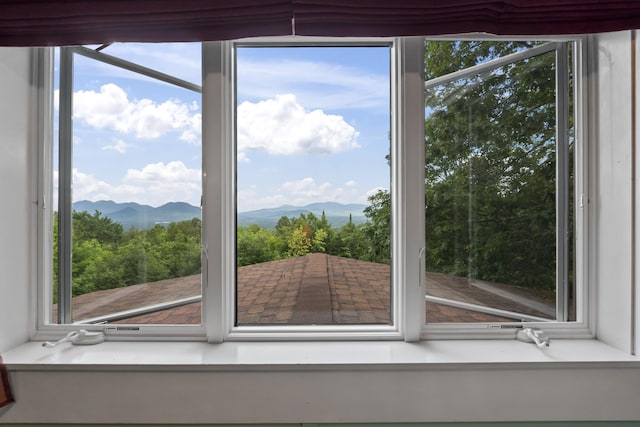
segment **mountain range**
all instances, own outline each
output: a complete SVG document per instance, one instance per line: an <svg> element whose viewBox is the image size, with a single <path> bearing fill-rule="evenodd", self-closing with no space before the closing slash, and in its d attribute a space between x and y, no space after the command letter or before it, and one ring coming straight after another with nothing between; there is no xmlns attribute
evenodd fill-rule
<svg viewBox="0 0 640 427"><path fill-rule="evenodd" d="M245 226L256 224L264 228L274 229L278 221L283 215L292 218L298 217L302 214L307 214L312 213L319 218L324 212L328 222L336 229L348 223L351 215L351 220L356 224L364 223L366 219L363 212L366 205L360 204L343 204L335 202L322 202L301 206L285 205L275 208L268 208L244 212L239 212L237 218L238 225Z"/></svg>
<svg viewBox="0 0 640 427"><path fill-rule="evenodd" d="M117 203L113 201L101 201L93 202L85 200L73 203L73 207L75 211L86 211L92 214L96 211L100 211L103 217L107 217L118 223L122 224L125 229L132 227L139 229L144 229L151 228L156 224L167 224L171 222L178 222L202 217L200 208L183 202L171 202L158 207L154 207L131 202L125 203Z"/></svg>
<svg viewBox="0 0 640 427"><path fill-rule="evenodd" d="M122 224L125 229L133 227L140 229L150 228L157 224L163 224L201 218L201 208L182 202L171 202L158 207L154 207L131 202L125 203L118 203L106 200L94 202L86 201L74 202L73 207L75 211L86 211L92 214L96 211L118 223ZM256 224L264 228L273 229L282 215L291 218L297 217L301 214L307 214L312 213L318 217L324 212L328 221L333 227L338 228L347 223L351 219L356 225L366 220L363 211L366 205L360 204L344 204L332 202L325 202L299 206L285 205L275 208L270 208L244 212L239 212L237 218L238 225L245 226Z"/></svg>

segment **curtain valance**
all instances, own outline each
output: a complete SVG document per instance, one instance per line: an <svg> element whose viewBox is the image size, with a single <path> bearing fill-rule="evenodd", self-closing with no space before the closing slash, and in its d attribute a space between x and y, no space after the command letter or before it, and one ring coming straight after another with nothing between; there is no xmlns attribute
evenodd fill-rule
<svg viewBox="0 0 640 427"><path fill-rule="evenodd" d="M293 0L297 35L347 36L392 36L437 35L472 33L487 33L499 35L551 35L584 34L640 28L640 1L576 0L410 0L387 1L370 0Z"/></svg>
<svg viewBox="0 0 640 427"><path fill-rule="evenodd" d="M441 35L482 32L500 35L555 35L593 33L640 28L640 1L632 0L338 0L94 0L0 0L0 46L21 46L94 44L121 41L143 41L150 42L222 40L256 36L297 35L332 36L388 36Z"/></svg>

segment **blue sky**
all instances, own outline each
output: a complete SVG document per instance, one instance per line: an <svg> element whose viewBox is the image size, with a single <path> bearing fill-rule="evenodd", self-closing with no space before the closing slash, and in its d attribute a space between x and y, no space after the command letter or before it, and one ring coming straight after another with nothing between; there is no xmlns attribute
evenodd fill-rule
<svg viewBox="0 0 640 427"><path fill-rule="evenodd" d="M385 158L389 150L389 49L384 47L334 48L266 48L244 47L237 51L238 181L238 209L243 211L286 204L301 205L314 202L329 201L366 203L367 195L379 188L389 188L389 171ZM201 95L76 55L74 89L74 200L99 200L130 201L157 206L174 200L199 205L201 164ZM108 47L103 52L200 84L200 46L196 44L153 45L121 44Z"/></svg>

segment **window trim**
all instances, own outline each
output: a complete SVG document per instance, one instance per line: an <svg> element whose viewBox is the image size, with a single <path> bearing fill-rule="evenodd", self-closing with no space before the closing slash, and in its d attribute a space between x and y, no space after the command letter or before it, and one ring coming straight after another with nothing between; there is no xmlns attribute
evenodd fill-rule
<svg viewBox="0 0 640 427"><path fill-rule="evenodd" d="M203 212L207 211L207 224L203 238L204 249L209 254L206 270L218 272L214 277L209 276L205 299L208 313L222 313L221 318L205 320L209 342L252 340L387 340L398 340L406 336L407 321L401 317L405 314L403 288L404 278L403 273L408 267L402 264L404 257L398 253L402 250L405 225L401 208L395 210L392 218L394 231L392 241L394 256L392 262L392 325L331 325L235 326L234 316L235 306L235 184L235 48L245 46L306 46L310 47L331 46L389 46L391 50L391 118L392 151L391 182L392 194L402 192L404 168L399 167L405 155L399 147L403 146L401 130L406 127L398 124L402 120L397 107L404 97L402 60L407 57L404 39L369 39L285 38L279 37L203 43L203 62L205 66L203 113L203 123L212 123L212 128L220 131L203 130L203 145L207 151L204 169L205 181Z"/></svg>
<svg viewBox="0 0 640 427"><path fill-rule="evenodd" d="M202 110L204 126L202 132L202 156L203 202L202 325L137 325L137 330L108 331L117 340L206 340L210 342L239 341L334 340L396 340L415 341L433 339L513 338L513 327L490 327L480 324L424 324L424 280L419 272L424 270L424 229L418 231L413 224L424 228L421 201L424 196L424 169L424 90L410 90L424 85L422 55L423 37L388 39L358 39L294 38L271 38L202 43ZM231 54L234 46L260 43L288 45L301 42L307 45L363 45L396 43L392 50L391 96L393 153L392 169L393 243L393 326L346 325L302 326L233 326L235 259L226 248L235 246L235 195L233 190L235 171L233 146L223 141L232 141L235 131L234 61ZM39 244L37 322L35 338L49 339L80 327L73 324L56 325L47 323L51 309L47 303L47 295L51 295L52 283L50 279L51 231L52 212L46 202L52 191L51 172L52 168L51 137L53 57L51 49L43 49L43 96L44 111L40 132L45 143L39 150L39 183L41 196L38 223L41 228L38 234ZM527 323L527 327L542 327L554 338L593 338L594 316L588 313L596 308L588 295L594 292L589 285L586 259L593 256L589 249L588 201L576 219L576 235L584 238L576 243L577 322L567 323L555 322ZM594 144L588 137L583 113L590 111L587 96L594 88L587 86L586 75L595 69L594 61L587 61L585 39L577 39L575 53L578 69L575 87L576 140L583 140L583 144L576 144L576 160L576 199L582 194L587 202L592 195L588 190L588 144ZM105 330L103 325L82 325L89 330ZM505 37L473 37L475 39L501 40Z"/></svg>

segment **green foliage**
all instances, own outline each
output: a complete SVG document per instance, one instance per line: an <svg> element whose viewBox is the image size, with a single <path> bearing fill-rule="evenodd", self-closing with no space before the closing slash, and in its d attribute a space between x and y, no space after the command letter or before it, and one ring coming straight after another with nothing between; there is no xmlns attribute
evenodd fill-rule
<svg viewBox="0 0 640 427"><path fill-rule="evenodd" d="M326 241L328 237L327 229L323 228L319 228L313 234L311 251L316 252L325 252Z"/></svg>
<svg viewBox="0 0 640 427"><path fill-rule="evenodd" d="M268 231L257 225L254 224L248 227L243 227L239 226L237 230L237 265L242 266L274 260L280 258L280 249L282 245L279 241L276 234Z"/></svg>
<svg viewBox="0 0 640 427"><path fill-rule="evenodd" d="M364 213L368 220L363 226L364 233L368 238L371 243L369 246L369 260L377 262L386 263L390 262L391 252L391 205L390 194L386 191L380 190L369 197L370 205L364 209Z"/></svg>
<svg viewBox="0 0 640 427"><path fill-rule="evenodd" d="M359 259L364 260L370 260L370 241L363 231L364 225L358 226L350 222L338 230L335 236L327 246L327 252L342 257Z"/></svg>
<svg viewBox="0 0 640 427"><path fill-rule="evenodd" d="M74 296L90 292L192 275L200 272L201 258L200 240L201 232L201 221L197 218L167 225L157 225L150 229L140 230L134 228L124 231L120 225L96 212L92 215L87 212L73 212L72 272L72 288ZM368 208L368 216L375 224L366 223L356 226L352 221L336 230L329 224L325 215L303 214L295 218L281 217L274 230L265 229L257 225L237 228L237 266L243 266L318 252L358 259L380 262L389 262L389 218L384 219L390 212L388 198L380 194L372 197L373 207ZM58 258L58 246L57 212L54 216L54 284L57 285ZM54 287L54 302L57 301L57 286ZM382 250L373 246L383 244ZM377 211L382 206L384 211Z"/></svg>
<svg viewBox="0 0 640 427"><path fill-rule="evenodd" d="M305 255L311 253L326 253L332 255L379 262L389 262L389 220L383 217L390 214L389 206L387 201L385 212L370 212L377 222L377 226L382 228L373 233L374 227L364 224L357 226L350 222L336 230L329 224L324 213L319 218L312 213L302 214L295 218L284 216L279 219L274 230L268 230L255 225L247 227L238 227L237 234L237 265L242 266L256 263ZM382 249L373 248L375 244L365 230L375 235L386 246ZM383 236L386 228L387 236Z"/></svg>
<svg viewBox="0 0 640 427"><path fill-rule="evenodd" d="M554 52L496 69L489 73L478 74L433 88L426 93L425 151L426 227L427 269L441 273L546 289L555 289L555 113L555 75ZM427 42L425 46L425 70L428 79L484 62L532 46L527 42L476 42Z"/></svg>
<svg viewBox="0 0 640 427"><path fill-rule="evenodd" d="M116 285L123 286L157 281L163 279L172 278L169 272L168 261L163 255L162 251L162 246L158 244L161 233L155 228L148 232L131 231L131 237L118 251L124 273L121 281Z"/></svg>
<svg viewBox="0 0 640 427"><path fill-rule="evenodd" d="M79 243L73 247L72 281L72 285L73 296L98 290L108 289L113 287L113 282L118 283L124 272L123 266L121 265L117 256L109 245L101 243L96 239L90 239Z"/></svg>
<svg viewBox="0 0 640 427"><path fill-rule="evenodd" d="M305 255L309 253L312 245L312 233L311 229L308 224L300 224L292 233L288 245L289 249L288 253L289 257L293 257Z"/></svg>
<svg viewBox="0 0 640 427"><path fill-rule="evenodd" d="M201 222L198 218L177 223L170 223L167 227L159 225L147 230L131 229L125 232L122 226L103 216L97 211L92 215L85 211L81 212L74 212L72 218L72 292L74 296L90 292L196 274L200 272L201 258L200 242ZM53 250L54 302L57 302L58 264L58 212L54 216L53 239Z"/></svg>
<svg viewBox="0 0 640 427"><path fill-rule="evenodd" d="M116 245L122 242L124 235L123 228L121 224L114 222L109 218L101 216L101 212L97 211L92 215L85 211L80 212L74 211L72 216L73 226L73 239L83 242L91 239L95 239L104 244Z"/></svg>
<svg viewBox="0 0 640 427"><path fill-rule="evenodd" d="M122 226L96 212L92 215L87 212L73 212L72 272L72 288L74 296L95 291L191 275L200 273L201 255L200 243L201 221L197 218L167 225L157 225L150 229L140 230L134 228L124 231ZM351 222L337 230L333 229L324 214L319 217L309 212L296 218L281 217L273 231L254 225L237 228L237 266L243 266L316 252L367 260L377 260L372 254L380 252L371 248L371 241L366 233L364 224L357 226ZM58 243L57 212L54 216L54 284L57 285L58 257ZM57 301L57 286L55 286L53 302ZM388 260L388 254L379 261ZM381 220L383 213L375 216Z"/></svg>

